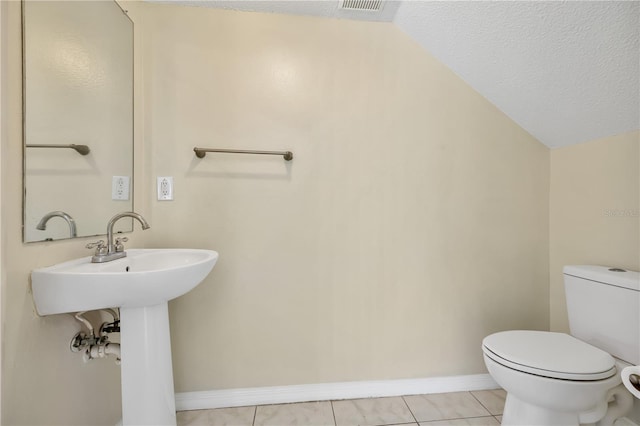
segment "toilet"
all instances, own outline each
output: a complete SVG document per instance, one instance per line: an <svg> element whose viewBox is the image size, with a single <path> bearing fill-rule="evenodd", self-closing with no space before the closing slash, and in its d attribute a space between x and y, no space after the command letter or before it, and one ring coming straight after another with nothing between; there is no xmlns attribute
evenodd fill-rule
<svg viewBox="0 0 640 426"><path fill-rule="evenodd" d="M634 397L622 385L620 371L626 366L640 364L640 273L602 266L565 266L563 271L569 321L570 334L540 331L518 330L499 332L485 337L482 346L486 367L493 378L507 393L502 425L552 426L596 424L600 426L611 425L631 409Z"/></svg>

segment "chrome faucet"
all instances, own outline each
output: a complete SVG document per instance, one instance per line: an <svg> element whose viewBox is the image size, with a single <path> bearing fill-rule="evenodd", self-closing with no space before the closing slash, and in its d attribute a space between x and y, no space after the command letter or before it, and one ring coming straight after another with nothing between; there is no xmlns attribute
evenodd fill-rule
<svg viewBox="0 0 640 426"><path fill-rule="evenodd" d="M106 246L103 240L93 243L87 244L86 248L96 248L95 254L90 261L93 263L102 263L111 261L127 256L122 243L128 241L127 237L117 238L114 243L113 234L113 228L115 223L120 219L126 217L134 218L140 222L143 230L150 228L149 224L147 222L140 214L133 212L123 212L118 214L117 214L110 219L107 226L107 242Z"/></svg>
<svg viewBox="0 0 640 426"><path fill-rule="evenodd" d="M70 215L65 212L61 211L53 211L46 214L40 221L36 227L36 229L41 230L46 230L46 225L49 220L54 217L60 217L64 219L68 223L70 230L70 237L73 238L77 237L77 231L75 221Z"/></svg>

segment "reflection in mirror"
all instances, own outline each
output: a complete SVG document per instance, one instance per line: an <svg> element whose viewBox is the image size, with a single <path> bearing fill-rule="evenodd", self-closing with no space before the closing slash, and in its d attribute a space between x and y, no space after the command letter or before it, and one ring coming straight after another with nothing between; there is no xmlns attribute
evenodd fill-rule
<svg viewBox="0 0 640 426"><path fill-rule="evenodd" d="M37 1L25 0L23 4L24 202L23 238L25 242L71 238L104 234L108 220L117 213L132 210L133 158L133 23L115 1ZM132 231L132 221L120 221L118 231Z"/></svg>

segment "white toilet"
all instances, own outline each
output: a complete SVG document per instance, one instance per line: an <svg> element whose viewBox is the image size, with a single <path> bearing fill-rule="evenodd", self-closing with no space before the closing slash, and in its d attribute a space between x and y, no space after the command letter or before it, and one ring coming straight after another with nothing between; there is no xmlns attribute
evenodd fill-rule
<svg viewBox="0 0 640 426"><path fill-rule="evenodd" d="M551 332L518 330L495 333L483 339L484 360L490 374L507 393L502 425L552 426L589 424L612 425L615 420L625 415L632 407L633 397L621 383L620 371L626 366L640 364L640 273L601 266L565 266L563 273L571 335Z"/></svg>

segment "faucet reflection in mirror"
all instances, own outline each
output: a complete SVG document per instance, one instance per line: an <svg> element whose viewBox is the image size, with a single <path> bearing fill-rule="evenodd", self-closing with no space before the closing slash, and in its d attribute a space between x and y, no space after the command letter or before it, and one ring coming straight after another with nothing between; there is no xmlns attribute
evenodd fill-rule
<svg viewBox="0 0 640 426"><path fill-rule="evenodd" d="M133 212L122 212L112 217L107 224L107 241L106 246L103 240L97 241L99 242L87 244L88 249L96 248L95 254L91 260L92 263L102 263L112 261L126 256L122 242L129 240L125 237L116 239L115 244L113 238L113 227L118 220L125 217L130 217L137 220L141 223L143 231L150 228L148 223L140 214Z"/></svg>
<svg viewBox="0 0 640 426"><path fill-rule="evenodd" d="M70 215L65 212L61 211L53 211L46 214L40 221L36 227L36 229L44 231L46 229L46 225L49 220L54 217L60 217L64 219L68 223L70 230L70 237L74 239L77 235L77 230L75 221Z"/></svg>

